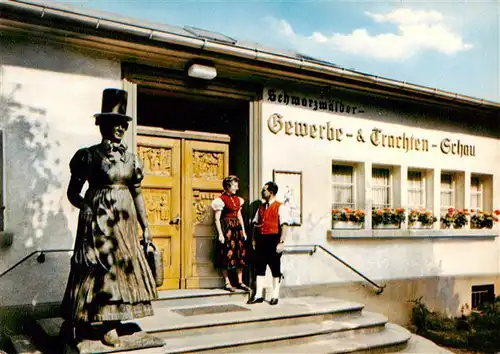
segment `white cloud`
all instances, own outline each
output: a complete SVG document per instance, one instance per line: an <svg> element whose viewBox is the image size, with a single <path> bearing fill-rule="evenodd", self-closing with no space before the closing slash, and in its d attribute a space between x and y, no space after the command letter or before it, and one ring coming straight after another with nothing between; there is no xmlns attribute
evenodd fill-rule
<svg viewBox="0 0 500 354"><path fill-rule="evenodd" d="M319 32L314 32L310 38L315 41L320 43L324 43L328 42L328 38L321 33Z"/></svg>
<svg viewBox="0 0 500 354"><path fill-rule="evenodd" d="M291 25L283 19L275 22L275 28L292 41L299 46L303 46L310 42L323 45L342 52L383 60L393 60L408 59L424 51L432 51L450 55L463 51L469 50L473 47L470 43L465 43L460 34L448 26L442 13L434 10L429 11L400 8L387 13L372 13L366 12L365 14L378 23L394 23L397 27L396 31L378 34L370 34L366 28L358 28L349 33L335 33L329 36L317 31L308 37L296 34Z"/></svg>
<svg viewBox="0 0 500 354"><path fill-rule="evenodd" d="M278 24L279 30L282 33L288 36L295 36L295 34L291 26L288 22L284 20L280 20Z"/></svg>
<svg viewBox="0 0 500 354"><path fill-rule="evenodd" d="M399 24L410 24L431 23L435 23L443 21L444 17L440 12L433 10L428 11L422 10L413 10L406 8L400 8L385 14L376 14L368 12L365 12L366 15L374 19L375 21L380 23L387 22Z"/></svg>

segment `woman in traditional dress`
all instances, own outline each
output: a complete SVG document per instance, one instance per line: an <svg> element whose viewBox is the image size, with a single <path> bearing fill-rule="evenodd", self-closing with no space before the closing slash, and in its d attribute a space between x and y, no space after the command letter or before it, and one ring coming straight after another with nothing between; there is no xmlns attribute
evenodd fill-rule
<svg viewBox="0 0 500 354"><path fill-rule="evenodd" d="M122 90L108 89L103 92L102 113L95 115L102 137L102 143L78 150L70 162L71 177L67 193L69 201L80 210L76 237L69 278L62 306L62 312L64 319L76 328L78 339L82 339L83 332L94 323L100 322L104 330L102 339L103 343L112 346L119 346L119 337L116 329L121 321L153 315L151 300L158 297L154 279L140 244L137 223L142 227L144 251L148 247L150 236L140 184L143 177L140 163L136 155L127 152L127 147L121 143L131 118L125 115L127 92ZM83 198L80 193L86 181L89 186Z"/></svg>
<svg viewBox="0 0 500 354"><path fill-rule="evenodd" d="M239 186L239 178L233 175L226 177L223 181L223 187L224 191L219 198L214 199L211 206L215 212L215 223L218 234L218 241L216 245L215 266L221 269L225 284L224 289L229 291L234 292L235 290L230 281L228 274L228 270L236 270L237 274L238 283L237 287L244 290L249 291L250 289L243 281L243 270L247 264L247 255L246 244L247 236L245 230L241 209L244 202L243 198L236 196Z"/></svg>

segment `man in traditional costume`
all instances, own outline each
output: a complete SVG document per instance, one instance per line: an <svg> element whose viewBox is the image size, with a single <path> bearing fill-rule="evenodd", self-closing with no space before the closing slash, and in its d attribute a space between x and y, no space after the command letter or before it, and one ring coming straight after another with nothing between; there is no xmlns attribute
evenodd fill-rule
<svg viewBox="0 0 500 354"><path fill-rule="evenodd" d="M271 269L273 280L273 285L270 303L272 305L278 305L279 291L282 277L281 268L281 258L284 247L284 242L288 231L289 219L289 214L286 207L275 199L279 187L274 182L270 181L265 184L261 192L264 200L257 211L253 221L254 226L257 231L255 238L255 261L256 283L256 290L254 296L247 302L250 304L261 303L264 301L263 296L263 291L267 265Z"/></svg>

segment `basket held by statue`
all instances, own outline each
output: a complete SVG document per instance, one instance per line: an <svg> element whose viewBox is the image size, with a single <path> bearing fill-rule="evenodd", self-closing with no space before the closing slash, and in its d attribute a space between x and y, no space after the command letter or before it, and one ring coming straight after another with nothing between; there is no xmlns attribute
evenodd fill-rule
<svg viewBox="0 0 500 354"><path fill-rule="evenodd" d="M162 286L163 282L164 271L163 266L163 256L161 252L157 249L156 245L151 241L147 250L145 254L148 264L152 272L157 287Z"/></svg>

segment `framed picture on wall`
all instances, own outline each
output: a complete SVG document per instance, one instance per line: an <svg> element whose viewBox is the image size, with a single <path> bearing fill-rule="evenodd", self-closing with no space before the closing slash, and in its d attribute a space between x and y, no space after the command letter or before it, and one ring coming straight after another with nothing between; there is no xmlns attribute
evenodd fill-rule
<svg viewBox="0 0 500 354"><path fill-rule="evenodd" d="M276 199L288 207L290 213L291 221L290 226L300 226L302 223L302 172L297 172L273 170L273 180L278 186L278 191Z"/></svg>

